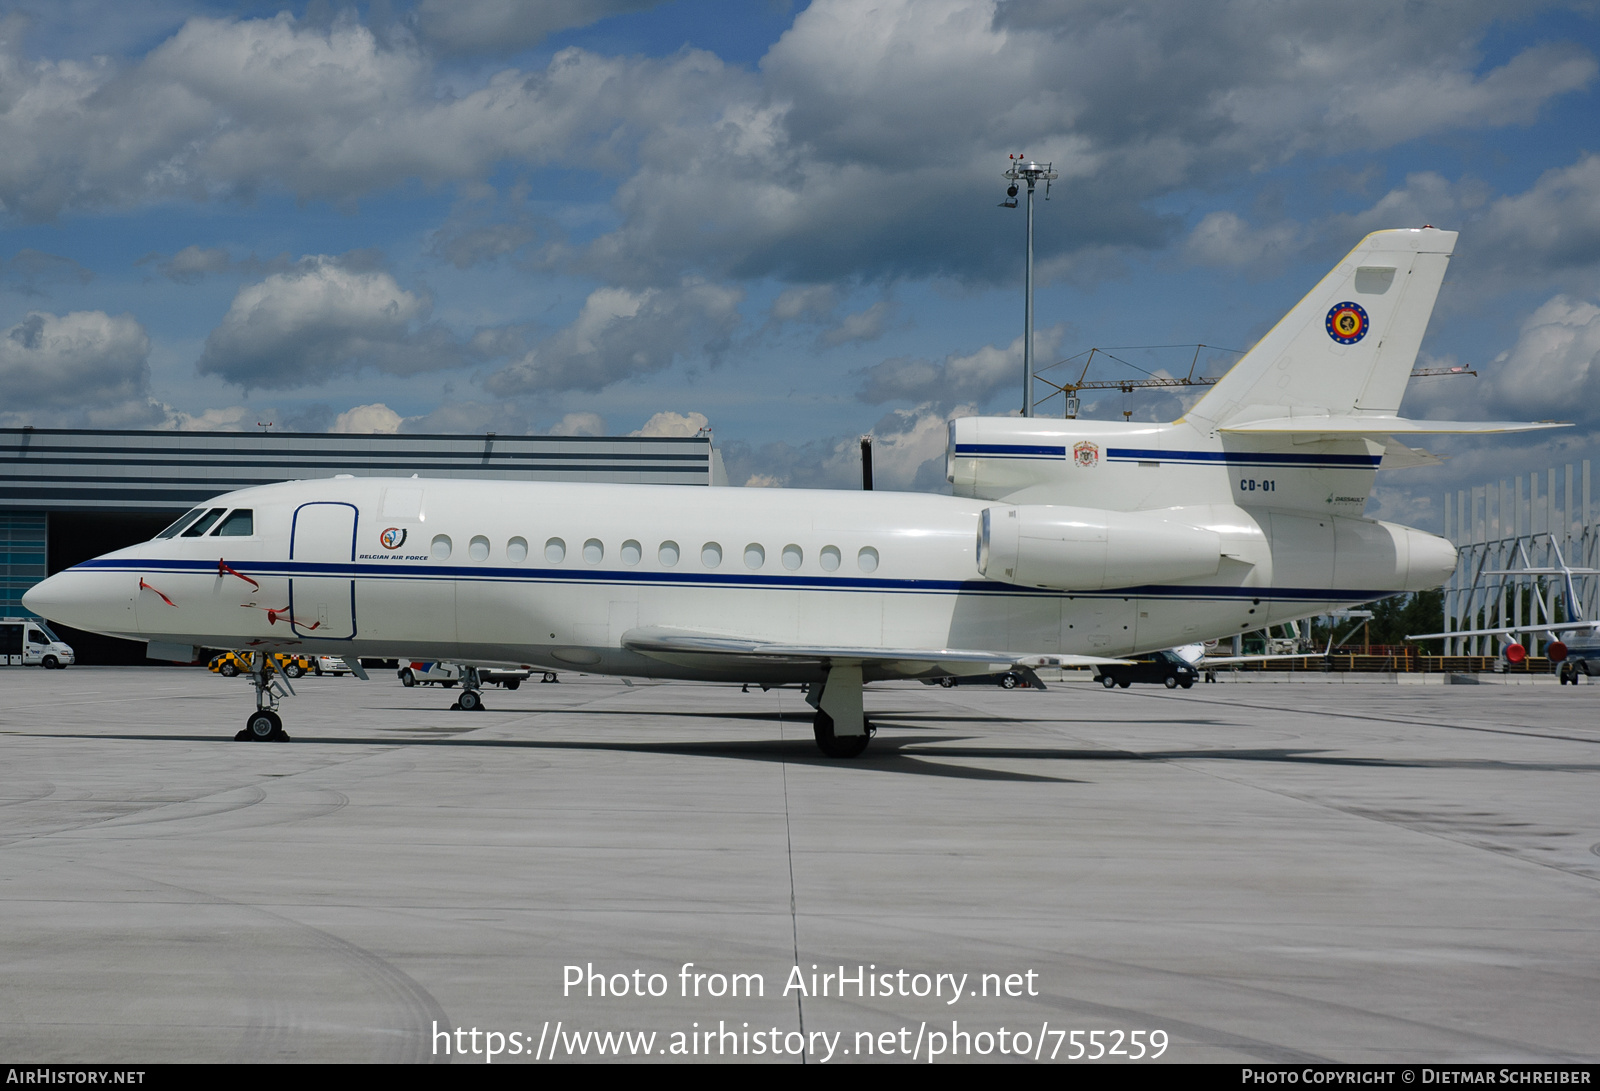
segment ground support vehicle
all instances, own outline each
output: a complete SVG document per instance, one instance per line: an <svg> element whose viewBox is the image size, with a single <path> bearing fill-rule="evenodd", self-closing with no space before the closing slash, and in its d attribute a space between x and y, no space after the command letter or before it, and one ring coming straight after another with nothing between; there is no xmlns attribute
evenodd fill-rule
<svg viewBox="0 0 1600 1091"><path fill-rule="evenodd" d="M241 651L228 651L215 656L208 664L210 670L225 677L234 677L250 671L249 658L253 653ZM315 669L315 663L312 657L285 653L275 653L272 657L276 669L291 679L299 678Z"/></svg>
<svg viewBox="0 0 1600 1091"><path fill-rule="evenodd" d="M1126 657L1131 661L1126 665L1108 665L1100 667L1095 679L1108 689L1116 687L1127 688L1134 682L1163 684L1169 689L1191 687L1199 676L1196 668L1172 651L1161 651L1147 655Z"/></svg>
<svg viewBox="0 0 1600 1091"><path fill-rule="evenodd" d="M0 619L0 666L41 666L47 669L60 669L75 663L75 654L71 646L59 640L43 621L37 618L8 617Z"/></svg>

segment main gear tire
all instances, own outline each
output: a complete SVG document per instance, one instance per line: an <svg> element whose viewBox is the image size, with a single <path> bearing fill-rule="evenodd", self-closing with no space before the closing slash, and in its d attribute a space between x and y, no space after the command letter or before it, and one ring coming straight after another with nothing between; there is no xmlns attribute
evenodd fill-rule
<svg viewBox="0 0 1600 1091"><path fill-rule="evenodd" d="M831 758L846 759L858 757L867 749L872 734L869 726L868 733L858 736L837 736L834 732L834 722L828 714L818 709L814 719L814 732L816 743L824 755Z"/></svg>

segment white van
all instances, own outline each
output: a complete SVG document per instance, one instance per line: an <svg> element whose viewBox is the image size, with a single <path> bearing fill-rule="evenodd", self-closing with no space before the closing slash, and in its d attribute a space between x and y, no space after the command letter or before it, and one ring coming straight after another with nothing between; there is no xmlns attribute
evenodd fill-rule
<svg viewBox="0 0 1600 1091"><path fill-rule="evenodd" d="M0 666L23 666L40 665L47 669L59 669L76 663L73 648L57 638L44 621L36 618L0 617Z"/></svg>

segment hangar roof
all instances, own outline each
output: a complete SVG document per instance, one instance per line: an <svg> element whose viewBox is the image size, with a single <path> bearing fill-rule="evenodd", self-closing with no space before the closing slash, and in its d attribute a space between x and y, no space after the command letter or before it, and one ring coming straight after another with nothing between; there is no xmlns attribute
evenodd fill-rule
<svg viewBox="0 0 1600 1091"><path fill-rule="evenodd" d="M0 510L161 510L185 508L224 491L285 480L354 475L700 485L723 484L720 459L708 436L675 438L303 433L40 429L0 428Z"/></svg>

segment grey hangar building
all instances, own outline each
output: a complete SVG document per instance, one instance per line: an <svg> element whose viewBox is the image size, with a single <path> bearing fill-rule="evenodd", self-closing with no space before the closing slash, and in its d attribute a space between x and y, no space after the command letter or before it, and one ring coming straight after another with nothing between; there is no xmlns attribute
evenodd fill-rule
<svg viewBox="0 0 1600 1091"><path fill-rule="evenodd" d="M44 429L0 428L0 616L31 616L20 603L24 592L51 574L98 555L151 538L183 512L219 494L257 485L338 475L613 483L647 483L705 487L726 484L720 456L709 437L588 437L465 435ZM62 638L74 646L80 663L144 664L143 645L56 626Z"/></svg>

